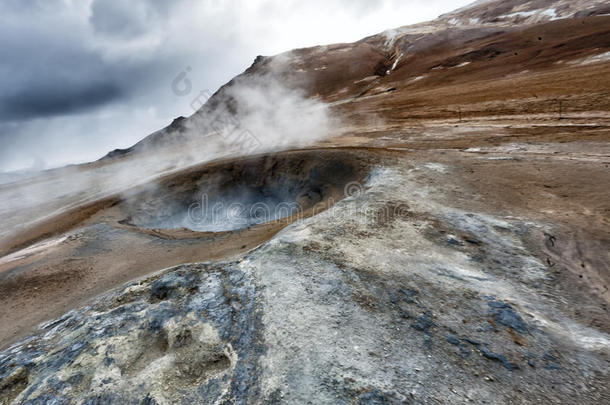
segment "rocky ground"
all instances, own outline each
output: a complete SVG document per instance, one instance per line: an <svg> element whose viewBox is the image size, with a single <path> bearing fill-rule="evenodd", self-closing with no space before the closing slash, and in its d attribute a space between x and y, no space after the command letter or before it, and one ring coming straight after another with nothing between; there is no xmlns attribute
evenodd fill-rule
<svg viewBox="0 0 610 405"><path fill-rule="evenodd" d="M0 206L7 232L0 238L1 343L0 362L0 404L77 403L89 404L260 403L396 404L401 403L606 403L610 401L610 320L608 312L610 267L610 75L607 6L602 2L483 2L428 23L393 30L355 43L293 51L278 58L259 58L249 70L219 91L204 110L235 102L225 96L232 86L270 69L329 106L341 124L335 134L304 149L221 160L162 170L149 160L137 187L122 180L104 189L113 167L192 139L184 138L185 118L125 151L117 151L103 161L0 186L5 201L19 198L40 185L65 181L72 188L49 192L49 202L31 198L17 209ZM300 202L302 213L242 228L211 231L174 222L203 188L221 200L236 198L233 189L268 202ZM94 182L68 182L94 172Z"/></svg>
<svg viewBox="0 0 610 405"><path fill-rule="evenodd" d="M472 402L476 403L602 401L608 398L608 325L606 308L582 286L568 270L536 250L538 240L561 257L566 244L553 225L525 217L480 209L484 197L462 187L459 178L464 169L459 155L433 161L389 152L381 165L373 167L363 187L325 212L292 224L259 247L233 261L178 266L131 283L41 327L39 333L4 352L1 363L8 376L4 379L3 400L99 403L137 403L154 400L158 403L229 402L347 403ZM582 252L597 256L596 250Z"/></svg>

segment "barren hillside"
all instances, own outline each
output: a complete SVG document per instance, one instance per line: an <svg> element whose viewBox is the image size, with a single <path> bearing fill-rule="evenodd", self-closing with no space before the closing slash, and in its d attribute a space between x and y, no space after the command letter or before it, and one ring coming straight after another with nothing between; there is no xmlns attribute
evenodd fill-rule
<svg viewBox="0 0 610 405"><path fill-rule="evenodd" d="M389 30L354 43L320 46L257 58L251 66L209 98L192 100L201 108L125 150L115 150L100 161L54 170L0 185L0 326L0 404L19 403L323 403L344 404L453 403L607 403L610 399L610 289L610 8L606 1L489 1L479 1L429 22ZM299 136L282 136L291 129Z"/></svg>

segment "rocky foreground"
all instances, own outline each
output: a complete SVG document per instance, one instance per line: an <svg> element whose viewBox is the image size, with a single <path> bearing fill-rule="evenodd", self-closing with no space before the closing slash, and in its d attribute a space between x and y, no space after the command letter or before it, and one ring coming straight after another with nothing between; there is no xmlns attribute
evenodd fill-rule
<svg viewBox="0 0 610 405"><path fill-rule="evenodd" d="M177 121L128 150L115 151L103 161L0 187L2 196L16 198L39 184L92 175L97 187L82 200L83 188L65 189L51 200L2 211L6 231L1 240L0 277L1 306L0 404L332 403L339 404L460 403L566 403L600 404L610 402L610 318L608 312L610 268L610 62L610 17L604 1L481 2L428 23L393 30L355 43L299 50L275 57L260 57L250 69L215 94L198 115ZM233 89L271 72L330 108L338 125L331 136L295 151L262 151L254 157L231 157L163 171L151 162L146 175L160 174L153 182L122 190L100 188L103 178L132 159L197 142L197 131L216 110L241 111ZM242 201L245 205L295 203L303 210L240 228L184 223L185 213L203 190L219 201ZM15 225L33 211L43 220Z"/></svg>

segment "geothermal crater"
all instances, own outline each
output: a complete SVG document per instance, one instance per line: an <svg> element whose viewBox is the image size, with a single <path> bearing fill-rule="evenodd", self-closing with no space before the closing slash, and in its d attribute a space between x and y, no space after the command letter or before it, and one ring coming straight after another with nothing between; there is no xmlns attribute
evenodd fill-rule
<svg viewBox="0 0 610 405"><path fill-rule="evenodd" d="M216 232L237 230L254 225L286 218L305 216L321 211L347 195L351 189L357 189L366 172L364 163L348 152L314 151L260 156L244 160L223 163L197 168L169 177L131 193L121 204L121 209L126 218L121 223L149 229L187 229L200 232Z"/></svg>

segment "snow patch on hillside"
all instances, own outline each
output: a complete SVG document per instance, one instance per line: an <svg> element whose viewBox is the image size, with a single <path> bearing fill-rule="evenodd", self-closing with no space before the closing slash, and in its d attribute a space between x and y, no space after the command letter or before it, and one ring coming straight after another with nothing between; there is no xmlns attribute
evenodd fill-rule
<svg viewBox="0 0 610 405"><path fill-rule="evenodd" d="M577 63L584 65L601 62L609 61L610 59L610 51L604 53L592 56L576 62Z"/></svg>

